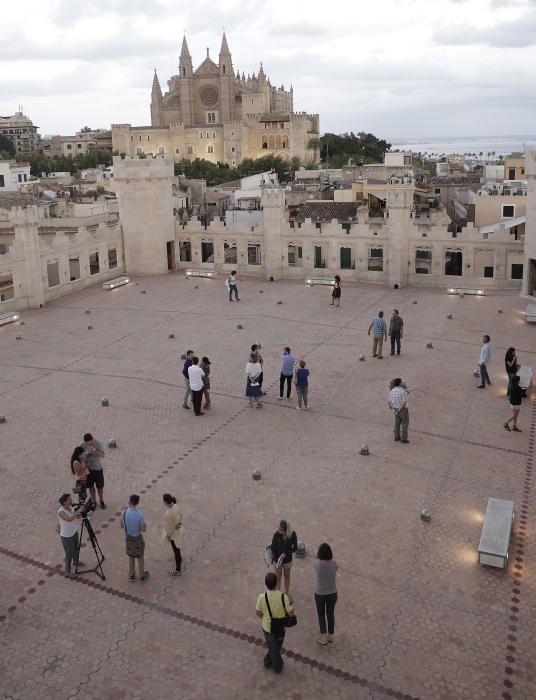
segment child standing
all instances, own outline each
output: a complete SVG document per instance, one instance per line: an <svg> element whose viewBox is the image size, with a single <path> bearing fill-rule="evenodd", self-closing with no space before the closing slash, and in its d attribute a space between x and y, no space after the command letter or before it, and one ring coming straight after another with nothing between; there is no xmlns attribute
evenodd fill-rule
<svg viewBox="0 0 536 700"><path fill-rule="evenodd" d="M300 360L299 367L296 371L295 384L296 382L296 391L298 398L298 403L297 410L302 410L302 401L304 410L308 410L308 383L309 371L306 367L306 363L304 360Z"/></svg>

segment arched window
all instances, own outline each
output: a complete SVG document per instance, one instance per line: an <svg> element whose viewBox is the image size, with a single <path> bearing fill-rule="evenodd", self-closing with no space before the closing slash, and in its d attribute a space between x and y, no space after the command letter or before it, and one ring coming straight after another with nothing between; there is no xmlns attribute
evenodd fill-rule
<svg viewBox="0 0 536 700"><path fill-rule="evenodd" d="M186 70L187 69L183 68L183 77L187 76L186 75Z"/></svg>
<svg viewBox="0 0 536 700"><path fill-rule="evenodd" d="M263 138L262 144L262 148L264 149L268 149L268 140L265 138Z"/></svg>

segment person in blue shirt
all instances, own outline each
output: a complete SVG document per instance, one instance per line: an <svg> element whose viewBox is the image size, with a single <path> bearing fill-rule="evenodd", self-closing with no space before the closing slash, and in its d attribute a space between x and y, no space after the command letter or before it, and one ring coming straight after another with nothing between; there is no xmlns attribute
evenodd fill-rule
<svg viewBox="0 0 536 700"><path fill-rule="evenodd" d="M300 360L299 367L296 371L295 384L296 382L296 391L298 399L297 411L302 409L302 401L304 410L308 410L308 383L309 371L306 367L306 363L304 360Z"/></svg>
<svg viewBox="0 0 536 700"><path fill-rule="evenodd" d="M280 384L280 393L279 400L282 400L284 391L285 381L287 384L287 400L290 400L291 394L292 376L293 378L295 359L290 353L290 348L285 346L283 353L280 357L281 361Z"/></svg>
<svg viewBox="0 0 536 700"><path fill-rule="evenodd" d="M135 567L136 559L138 562L139 580L142 582L148 578L149 572L144 569L144 553L145 545L143 534L146 530L146 526L144 518L144 513L137 507L139 503L140 499L139 495L134 494L130 496L128 507L123 510L121 516L121 526L124 532L126 547L126 552L129 559L129 581L135 582Z"/></svg>
<svg viewBox="0 0 536 700"><path fill-rule="evenodd" d="M185 386L185 393L183 403L183 408L190 409L190 407L188 404L188 397L192 398L192 391L190 387L189 375L188 370L193 364L192 359L194 356L194 350L188 350L186 354L186 359L183 366L182 374L184 378Z"/></svg>

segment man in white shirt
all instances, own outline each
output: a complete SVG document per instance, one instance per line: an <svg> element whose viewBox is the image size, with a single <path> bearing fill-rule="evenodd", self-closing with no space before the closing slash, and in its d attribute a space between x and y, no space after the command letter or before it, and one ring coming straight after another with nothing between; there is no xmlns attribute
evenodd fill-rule
<svg viewBox="0 0 536 700"><path fill-rule="evenodd" d="M408 401L408 393L402 382L402 378L395 378L392 383L392 388L389 393L388 400L390 408L394 411L395 418L394 431L394 440L404 443L409 443L408 437L409 413L407 405Z"/></svg>
<svg viewBox="0 0 536 700"><path fill-rule="evenodd" d="M192 400L195 416L204 415L205 414L201 410L202 397L203 393L203 379L205 375L204 371L198 366L199 358L195 356L192 359L192 364L188 369L188 374L189 382L192 393Z"/></svg>
<svg viewBox="0 0 536 700"><path fill-rule="evenodd" d="M483 344L481 348L479 362L480 379L481 381L477 388L485 388L486 384L491 385L487 369L487 365L490 363L491 357L490 335L483 335Z"/></svg>

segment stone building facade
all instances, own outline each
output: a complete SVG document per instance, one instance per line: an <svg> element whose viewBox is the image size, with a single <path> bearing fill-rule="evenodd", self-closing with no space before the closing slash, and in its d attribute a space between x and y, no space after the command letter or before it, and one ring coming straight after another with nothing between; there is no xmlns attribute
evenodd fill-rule
<svg viewBox="0 0 536 700"><path fill-rule="evenodd" d="M525 161L525 171L524 175L527 180L527 199L526 216L523 277L522 294L528 296L533 302L536 295L536 150L529 149L526 154Z"/></svg>
<svg viewBox="0 0 536 700"><path fill-rule="evenodd" d="M286 159L296 156L304 163L317 163L319 152L308 148L310 140L319 137L319 115L294 112L294 96L292 86L290 90L272 85L261 64L257 75L245 75L234 69L226 37L224 33L217 63L210 58L208 48L206 58L195 71L185 37L182 44L178 74L169 78L167 91L163 93L155 70L151 95L151 127L133 127L129 124L112 124L113 149L128 155L170 155L176 160L201 158L216 163L225 163L232 167L237 165L245 158L258 158L268 154L278 155Z"/></svg>

